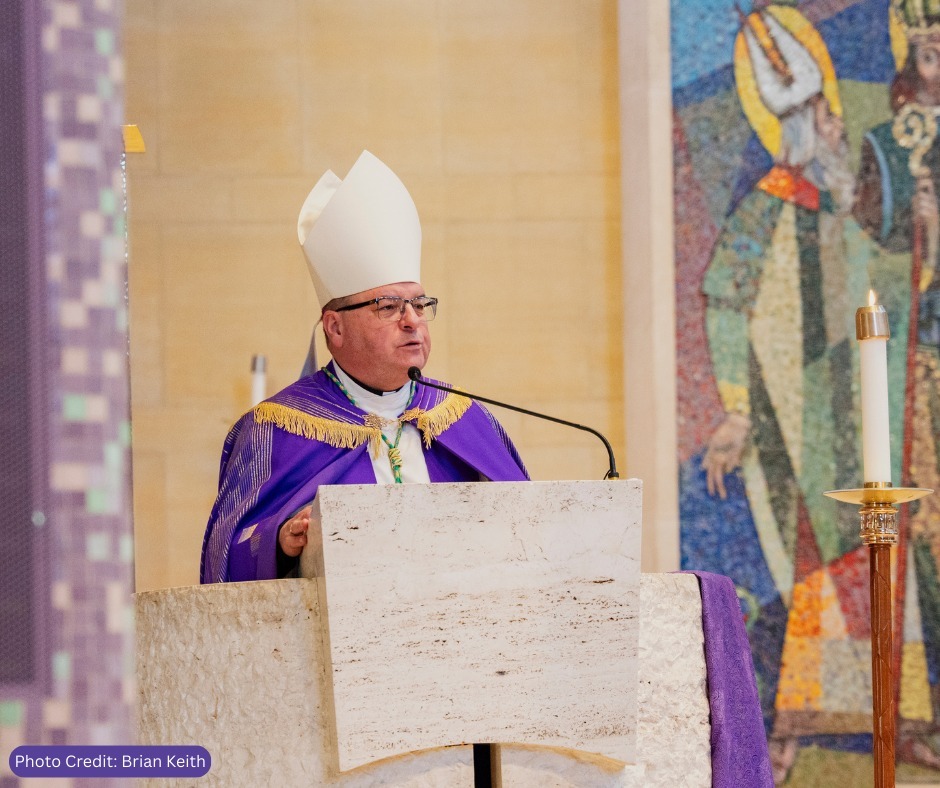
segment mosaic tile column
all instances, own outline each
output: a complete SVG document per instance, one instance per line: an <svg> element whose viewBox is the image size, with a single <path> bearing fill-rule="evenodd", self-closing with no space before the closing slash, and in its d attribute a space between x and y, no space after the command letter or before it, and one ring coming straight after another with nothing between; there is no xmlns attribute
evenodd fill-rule
<svg viewBox="0 0 940 788"><path fill-rule="evenodd" d="M20 10L24 94L22 127L27 129L26 155L34 181L27 187L28 225L34 233L30 243L30 401L27 410L41 439L33 452L31 535L27 533L31 573L32 667L23 680L0 683L0 788L21 784L8 770L8 753L19 744L119 744L133 741L132 569L124 190L122 180L123 61L118 43L122 9L119 0L11 0ZM0 572L24 571L5 564L0 552Z"/></svg>

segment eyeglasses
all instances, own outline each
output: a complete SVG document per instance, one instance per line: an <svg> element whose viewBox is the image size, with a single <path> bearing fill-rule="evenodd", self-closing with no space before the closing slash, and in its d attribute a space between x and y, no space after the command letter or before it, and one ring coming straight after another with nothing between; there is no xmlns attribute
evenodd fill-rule
<svg viewBox="0 0 940 788"><path fill-rule="evenodd" d="M398 321L405 315L406 307L410 305L418 319L427 322L434 320L438 303L438 298L423 296L407 299L395 296L385 296L358 303L341 307L335 310L339 312L354 310L373 305L377 308L373 311L381 321Z"/></svg>

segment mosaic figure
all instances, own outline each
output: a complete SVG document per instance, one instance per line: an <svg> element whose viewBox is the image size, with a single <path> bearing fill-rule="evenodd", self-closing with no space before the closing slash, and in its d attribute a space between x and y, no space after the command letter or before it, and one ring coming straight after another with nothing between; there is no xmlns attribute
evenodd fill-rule
<svg viewBox="0 0 940 788"><path fill-rule="evenodd" d="M892 336L888 346L892 482L940 489L940 260L940 140L940 0L832 0L745 6L746 16L729 0L716 7L675 2L672 10L677 312L681 550L683 567L719 572L734 579L746 620L778 785L855 785L871 776L870 663L867 553L859 544L856 509L825 500L822 491L861 483L858 374L852 317L872 286L890 316ZM895 558L895 657L898 680L898 777L903 782L937 782L940 761L940 494L901 509L901 540Z"/></svg>
<svg viewBox="0 0 940 788"><path fill-rule="evenodd" d="M722 547L701 544L701 559L735 579L747 617L777 781L783 781L795 756L798 739L859 733L870 729L869 645L866 553L859 547L857 513L823 496L824 490L856 485L861 475L854 306L864 303L869 285L864 235L851 216L855 186L842 119L842 107L831 57L817 29L794 7L771 6L742 17L734 53L735 86L746 117L774 164L730 213L720 233L701 288L707 299L706 326L711 362L725 415L706 443L699 480L683 479L684 497L695 484L704 484L712 506L682 512L684 564L702 541L724 527Z"/></svg>
<svg viewBox="0 0 940 788"><path fill-rule="evenodd" d="M937 195L940 185L940 142L937 138L937 120L940 115L940 3L935 0L902 0L892 5L890 20L891 40L897 71L890 93L893 117L864 134L855 216L882 250L871 266L872 282L890 315L893 335L889 348L892 444L892 473L895 484L940 488L940 370L940 279L936 275L940 229ZM940 769L940 692L940 584L937 577L940 558L940 501L935 494L916 506L902 508L899 548L897 554L896 639L900 644L899 749L901 756Z"/></svg>

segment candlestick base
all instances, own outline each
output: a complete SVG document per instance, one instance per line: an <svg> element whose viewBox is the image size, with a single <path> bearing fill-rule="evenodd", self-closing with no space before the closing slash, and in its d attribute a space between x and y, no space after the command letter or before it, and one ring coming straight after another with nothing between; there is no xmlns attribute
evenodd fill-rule
<svg viewBox="0 0 940 788"><path fill-rule="evenodd" d="M847 489L827 491L823 494L842 502L864 505L884 504L893 505L907 503L926 496L934 492L932 488L921 488L865 487L860 489Z"/></svg>

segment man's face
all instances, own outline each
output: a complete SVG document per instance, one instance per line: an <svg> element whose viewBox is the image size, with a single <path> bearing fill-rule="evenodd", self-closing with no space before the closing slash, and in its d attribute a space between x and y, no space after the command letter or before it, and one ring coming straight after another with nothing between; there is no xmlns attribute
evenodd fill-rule
<svg viewBox="0 0 940 788"><path fill-rule="evenodd" d="M850 211L854 202L855 186L855 176L849 165L848 150L843 119L832 112L828 100L820 98L814 106L814 125L817 137L814 158L806 172L816 185L829 191L835 200L838 213L845 214Z"/></svg>
<svg viewBox="0 0 940 788"><path fill-rule="evenodd" d="M380 320L373 305L343 312L326 311L323 316L323 326L329 340L332 354L338 364L348 373L366 385L385 391L396 390L408 382L408 369L413 366L423 368L429 356L431 343L427 322L418 318L409 304L399 320ZM367 301L382 296L397 296L408 299L426 295L420 283L404 282L379 287L350 296L348 300L351 304Z"/></svg>
<svg viewBox="0 0 940 788"><path fill-rule="evenodd" d="M923 41L918 43L916 47L915 62L920 82L917 96L919 101L931 106L940 105L940 43L934 35Z"/></svg>

